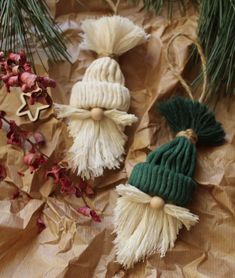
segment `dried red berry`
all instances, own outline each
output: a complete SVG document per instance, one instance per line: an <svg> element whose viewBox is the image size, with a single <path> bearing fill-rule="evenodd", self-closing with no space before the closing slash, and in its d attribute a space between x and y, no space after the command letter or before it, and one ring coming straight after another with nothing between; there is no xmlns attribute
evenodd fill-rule
<svg viewBox="0 0 235 278"><path fill-rule="evenodd" d="M31 68L30 64L26 63L23 65L23 69L27 72L31 73L32 72L32 68Z"/></svg>
<svg viewBox="0 0 235 278"><path fill-rule="evenodd" d="M12 72L14 75L18 75L19 71L20 73L19 68L20 68L19 65L14 66L12 68Z"/></svg>
<svg viewBox="0 0 235 278"><path fill-rule="evenodd" d="M15 76L10 76L7 81L7 86L12 87L20 86L19 85L18 75Z"/></svg>
<svg viewBox="0 0 235 278"><path fill-rule="evenodd" d="M78 185L81 190L81 191L85 191L85 190L87 186L87 182L85 180L81 179L80 180Z"/></svg>
<svg viewBox="0 0 235 278"><path fill-rule="evenodd" d="M25 155L23 160L26 165L33 165L39 158L39 154L35 153L29 153Z"/></svg>
<svg viewBox="0 0 235 278"><path fill-rule="evenodd" d="M101 222L101 220L100 216L98 216L96 212L93 210L92 211L91 209L90 214L92 218L95 222Z"/></svg>
<svg viewBox="0 0 235 278"><path fill-rule="evenodd" d="M43 88L51 87L54 88L56 87L56 83L55 80L52 79L48 77L40 77L39 76L38 81Z"/></svg>
<svg viewBox="0 0 235 278"><path fill-rule="evenodd" d="M96 222L101 222L101 219L94 210L91 210L88 206L84 206L77 209L77 211L81 214L88 217L91 216L92 219Z"/></svg>
<svg viewBox="0 0 235 278"><path fill-rule="evenodd" d="M34 139L36 143L36 144L41 146L45 144L45 138L41 132L35 132L33 135Z"/></svg>
<svg viewBox="0 0 235 278"><path fill-rule="evenodd" d="M20 61L19 61L21 64L25 64L26 62L26 55L24 50L20 50L19 54L20 56Z"/></svg>
<svg viewBox="0 0 235 278"><path fill-rule="evenodd" d="M38 76L32 72L32 69L26 58L25 52L22 50L18 53L10 53L7 59L4 58L4 53L0 51L0 79L4 82L8 92L10 92L10 87L20 87L23 92L32 92L39 87L43 93L46 93L46 87L56 87L56 82L52 79L46 76L42 77ZM31 102L37 101L45 103L50 103L49 97L45 95L41 95L36 97L39 99L34 98Z"/></svg>
<svg viewBox="0 0 235 278"><path fill-rule="evenodd" d="M9 77L10 76L6 74L1 76L1 80L5 83L7 83Z"/></svg>
<svg viewBox="0 0 235 278"><path fill-rule="evenodd" d="M22 146L23 141L21 132L20 131L18 127L15 122L16 121L10 121L10 125L9 130L7 134L7 144L10 144L18 146Z"/></svg>
<svg viewBox="0 0 235 278"><path fill-rule="evenodd" d="M77 210L79 213L85 216L89 217L90 215L90 208L86 206L82 206L84 207L79 207Z"/></svg>
<svg viewBox="0 0 235 278"><path fill-rule="evenodd" d="M36 170L43 164L47 161L46 160L44 156L40 154L36 153L34 153L30 152L26 154L23 159L24 163L29 167L31 173L32 173Z"/></svg>
<svg viewBox="0 0 235 278"><path fill-rule="evenodd" d="M16 132L11 132L11 131L7 133L7 144L15 145L18 146L22 146L22 140L20 134L19 134Z"/></svg>
<svg viewBox="0 0 235 278"><path fill-rule="evenodd" d="M2 64L5 72L9 69L8 62L6 61L5 60Z"/></svg>
<svg viewBox="0 0 235 278"><path fill-rule="evenodd" d="M58 185L60 181L60 179L64 173L64 168L60 167L57 163L56 165L52 166L51 170L47 171L46 174L47 179L48 177L52 177L54 180L54 184L57 184Z"/></svg>
<svg viewBox="0 0 235 278"><path fill-rule="evenodd" d="M78 184L78 186L81 192L83 193L84 192L88 197L92 197L96 194L95 193L93 189L87 182L88 181L86 181L82 179L81 178ZM81 194L80 193L80 192L77 193L78 195L79 198Z"/></svg>
<svg viewBox="0 0 235 278"><path fill-rule="evenodd" d="M32 88L36 85L37 75L36 75L32 73L27 72L23 72L20 76L20 81L28 87L26 88Z"/></svg>
<svg viewBox="0 0 235 278"><path fill-rule="evenodd" d="M8 57L8 60L10 60L16 64L18 64L20 62L21 58L19 54L14 53L10 53Z"/></svg>
<svg viewBox="0 0 235 278"><path fill-rule="evenodd" d="M75 187L76 188L76 192L75 193L76 197L80 198L81 196L82 198L83 193L79 188Z"/></svg>
<svg viewBox="0 0 235 278"><path fill-rule="evenodd" d="M61 177L59 181L61 186L61 193L74 194L76 193L76 189L73 185L70 179L68 178L70 177L65 176L63 177Z"/></svg>

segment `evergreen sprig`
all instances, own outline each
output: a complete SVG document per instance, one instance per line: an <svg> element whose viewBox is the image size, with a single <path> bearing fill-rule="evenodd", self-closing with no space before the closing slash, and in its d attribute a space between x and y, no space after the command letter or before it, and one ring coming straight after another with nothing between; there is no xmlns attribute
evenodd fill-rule
<svg viewBox="0 0 235 278"><path fill-rule="evenodd" d="M171 18L173 14L173 8L177 5L182 15L186 13L187 5L188 2L191 2L197 5L199 0L143 0L142 3L143 1L144 8L150 11L154 11L157 15L158 14L163 10L161 9L165 6L167 7L168 17ZM136 4L140 2L142 1L140 0L131 0Z"/></svg>
<svg viewBox="0 0 235 278"><path fill-rule="evenodd" d="M59 27L56 25L51 16L47 5L44 0L0 0L0 49L5 52L12 51L17 52L24 48L32 64L33 62L33 51L35 51L42 62L42 58L38 50L39 44L47 57L52 61L57 62L63 59L69 60L69 54L67 53L65 43L62 37Z"/></svg>
<svg viewBox="0 0 235 278"><path fill-rule="evenodd" d="M209 83L208 89L210 94L221 91L225 94L230 94L235 93L234 89L235 75L235 4L235 0L200 0L200 10L198 24L198 36L204 49L207 60L207 71Z"/></svg>
<svg viewBox="0 0 235 278"><path fill-rule="evenodd" d="M207 62L208 88L207 92L208 96L216 93L220 93L220 95L227 94L231 94L235 93L234 87L235 83L235 4L235 0L143 0L143 4L145 9L154 11L158 15L162 10L163 6L167 7L168 15L171 19L174 5L178 5L180 10L185 13L187 3L190 2L198 7L199 12L198 27L198 38L202 45L204 50ZM202 78L202 73L195 80L192 84L197 84ZM139 0L132 0L132 2L139 3Z"/></svg>

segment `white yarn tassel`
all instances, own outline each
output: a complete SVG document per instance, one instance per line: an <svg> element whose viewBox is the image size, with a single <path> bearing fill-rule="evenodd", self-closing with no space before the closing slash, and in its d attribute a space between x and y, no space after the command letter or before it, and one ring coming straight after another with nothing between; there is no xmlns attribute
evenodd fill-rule
<svg viewBox="0 0 235 278"><path fill-rule="evenodd" d="M82 29L85 33L84 38L84 45L86 48L96 52L98 55L108 56L113 54L118 56L124 53L147 40L149 36L145 33L143 29L136 25L131 21L127 18L119 16L112 16L110 17L103 17L97 20L95 19L87 19L82 22Z"/></svg>
<svg viewBox="0 0 235 278"><path fill-rule="evenodd" d="M70 134L73 138L74 142L67 154L67 158L71 168L79 175L83 178L93 178L102 175L104 168L112 169L119 168L119 164L123 160L122 156L124 152L124 147L127 137L124 133L123 130L125 126L130 125L138 119L134 116L118 110L108 110L104 112L104 117L101 121L96 121L91 118L91 114L89 110L81 109L66 105L55 104L54 105L58 118L67 118L68 129Z"/></svg>
<svg viewBox="0 0 235 278"><path fill-rule="evenodd" d="M195 215L185 208L169 204L165 204L162 210L157 210L150 207L149 204L152 196L150 196L131 185L117 185L117 191L121 196L117 201L114 213L115 232L117 235L114 241L117 257L117 261L126 268L131 268L137 262L144 259L156 252L160 253L161 257L165 256L166 251L173 248L176 239L180 229L184 226L189 230L191 226L196 224L199 218Z"/></svg>

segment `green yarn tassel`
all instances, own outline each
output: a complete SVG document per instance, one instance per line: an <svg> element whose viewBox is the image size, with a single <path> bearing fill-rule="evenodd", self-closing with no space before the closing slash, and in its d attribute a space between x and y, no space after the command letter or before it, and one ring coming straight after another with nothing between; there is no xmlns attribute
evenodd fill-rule
<svg viewBox="0 0 235 278"><path fill-rule="evenodd" d="M176 138L148 154L146 162L137 164L134 168L129 179L129 183L144 192L152 196L158 196L162 198L166 201L180 206L184 206L190 201L196 185L193 177L196 164L196 147L191 139L179 134ZM185 99L181 97L176 97L168 101L162 103L157 107L165 117L173 132L176 133L190 129L197 135L197 144L212 145L217 145L223 143L225 134L221 124L216 121L214 114L207 106L196 101Z"/></svg>
<svg viewBox="0 0 235 278"><path fill-rule="evenodd" d="M220 123L216 121L214 113L204 104L197 101L193 101L182 97L175 97L170 100L159 104L158 108L165 118L170 126L171 130L175 133L188 129L192 129L198 137L197 143L203 145L218 145L223 143L224 139L225 133Z"/></svg>

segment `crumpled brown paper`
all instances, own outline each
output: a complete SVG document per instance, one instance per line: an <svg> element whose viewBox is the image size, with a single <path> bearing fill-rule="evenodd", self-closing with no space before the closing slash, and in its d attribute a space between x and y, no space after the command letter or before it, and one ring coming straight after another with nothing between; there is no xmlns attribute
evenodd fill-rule
<svg viewBox="0 0 235 278"><path fill-rule="evenodd" d="M96 198L87 200L102 217L102 223L95 223L75 211L82 203L81 199L61 195L49 196L53 189L53 181L44 179L45 167L39 170L32 176L22 162L23 151L6 143L4 131L0 129L0 164L6 165L7 173L6 179L0 183L0 278L19 278L28 277L39 278L80 277L84 278L137 277L153 278L158 277L172 278L179 277L201 278L210 277L234 277L235 243L235 188L235 98L220 99L215 108L217 119L222 122L226 132L226 142L223 146L212 148L198 148L198 160L195 178L198 183L198 187L189 209L200 216L200 222L189 232L182 230L173 250L168 252L165 258L160 259L157 253L144 262L136 264L133 269L126 271L116 262L112 240L114 239L112 219L116 198L115 185L125 181L136 163L144 160L149 151L166 142L172 137L163 118L155 110L155 102L168 98L174 94L185 94L173 74L169 70L165 59L166 44L173 35L179 32L194 35L196 28L196 12L191 7L183 18L176 8L175 17L170 23L166 16L156 16L145 11L139 6L133 6L121 0L119 14L127 17L143 27L151 36L147 44L139 46L120 57L119 61L132 97L130 111L139 117L139 122L125 130L129 138L126 148L126 161L119 171L106 171L103 177L97 178L94 183ZM68 103L71 88L74 83L81 79L87 67L95 57L92 53L80 48L81 36L80 21L88 17L95 17L112 13L104 1L47 0L64 34L71 57L71 63L63 62L56 65L49 63L49 75L57 81L57 88L51 92L55 102ZM43 151L51 157L50 162L63 160L63 153L71 143L65 125L54 118L52 110L43 112L39 122L32 124L25 118L17 118L14 113L20 104L18 91L14 90L8 95L3 88L0 92L0 110L6 110L8 118L14 120L25 129L31 131L40 130L48 141ZM189 56L190 41L182 37L178 38L171 50L171 54L178 68L183 71ZM36 223L39 216L43 219L46 227L40 234ZM19 188L21 193L17 198L12 198ZM24 177L18 176L17 171L24 172ZM187 76L194 68L187 67Z"/></svg>

